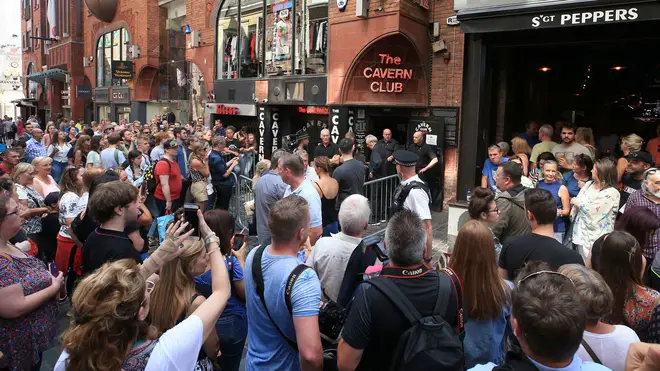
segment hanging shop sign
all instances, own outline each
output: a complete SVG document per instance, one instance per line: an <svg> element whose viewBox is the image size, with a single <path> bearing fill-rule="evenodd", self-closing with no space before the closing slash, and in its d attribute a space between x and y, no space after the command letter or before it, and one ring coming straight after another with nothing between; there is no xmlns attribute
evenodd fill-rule
<svg viewBox="0 0 660 371"><path fill-rule="evenodd" d="M258 127L259 136L258 149L258 154L259 160L265 159L266 153L265 154L266 146L266 123L267 125L266 119L267 115L266 111L266 107L260 106L258 109L258 118L259 122Z"/></svg>
<svg viewBox="0 0 660 371"><path fill-rule="evenodd" d="M336 1L337 7L340 11L344 11L347 5L347 0L338 0Z"/></svg>
<svg viewBox="0 0 660 371"><path fill-rule="evenodd" d="M305 114L325 115L329 115L329 111L328 107L314 106L299 106L298 109L298 113Z"/></svg>
<svg viewBox="0 0 660 371"><path fill-rule="evenodd" d="M365 104L377 104L403 106L425 106L427 101L428 93L425 70L425 64L421 60L415 47L408 38L400 34L385 37L374 43L359 57L350 73L349 83L344 85L344 95L346 103Z"/></svg>
<svg viewBox="0 0 660 371"><path fill-rule="evenodd" d="M95 88L94 91L94 101L96 104L105 103L109 103L110 101L110 89L108 88Z"/></svg>
<svg viewBox="0 0 660 371"><path fill-rule="evenodd" d="M133 61L115 61L113 60L111 64L112 77L116 79L124 79L131 80L133 77Z"/></svg>
<svg viewBox="0 0 660 371"><path fill-rule="evenodd" d="M534 9L526 9L515 12L504 12L490 13L488 17L481 13L458 14L458 19L461 23L461 30L466 33L481 33L533 29L556 28L636 22L641 21L660 20L660 3L653 1L629 5L614 5L606 7L596 7L592 6L573 9L552 10L552 8Z"/></svg>
<svg viewBox="0 0 660 371"><path fill-rule="evenodd" d="M88 99L92 97L92 90L91 86L76 85L76 97L82 99Z"/></svg>
<svg viewBox="0 0 660 371"><path fill-rule="evenodd" d="M114 87L116 88L112 88L111 97L111 102L117 104L129 104L130 102L130 89L127 87Z"/></svg>

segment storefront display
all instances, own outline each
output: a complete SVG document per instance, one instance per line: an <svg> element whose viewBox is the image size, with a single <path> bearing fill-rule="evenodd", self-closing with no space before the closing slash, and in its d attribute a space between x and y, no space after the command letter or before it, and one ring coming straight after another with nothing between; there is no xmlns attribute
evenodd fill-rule
<svg viewBox="0 0 660 371"><path fill-rule="evenodd" d="M266 70L268 76L291 74L291 63L293 32L293 11L292 9L293 1L283 0L278 0L269 6L267 10L266 39Z"/></svg>

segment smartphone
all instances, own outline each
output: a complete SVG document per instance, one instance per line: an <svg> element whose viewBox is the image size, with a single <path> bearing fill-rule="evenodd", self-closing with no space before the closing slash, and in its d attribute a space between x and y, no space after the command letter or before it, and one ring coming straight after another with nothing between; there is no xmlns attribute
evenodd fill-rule
<svg viewBox="0 0 660 371"><path fill-rule="evenodd" d="M242 233L235 233L234 236L234 241L233 250L237 251L240 250L242 246L245 241L246 236Z"/></svg>
<svg viewBox="0 0 660 371"><path fill-rule="evenodd" d="M188 203L184 203L184 220L189 223L185 231L195 228L192 234L194 236L199 236L199 219L197 213L199 209L199 205Z"/></svg>
<svg viewBox="0 0 660 371"><path fill-rule="evenodd" d="M56 263L53 262L49 264L49 268L52 275L54 276L58 276L59 272L59 269Z"/></svg>

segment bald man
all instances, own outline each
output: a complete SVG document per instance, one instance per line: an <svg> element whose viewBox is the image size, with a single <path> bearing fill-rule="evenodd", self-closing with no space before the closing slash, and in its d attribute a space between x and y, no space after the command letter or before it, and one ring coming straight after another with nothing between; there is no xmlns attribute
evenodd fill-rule
<svg viewBox="0 0 660 371"><path fill-rule="evenodd" d="M381 147L384 151L386 155L387 165L386 164L387 171L387 175L392 175L396 174L396 168L393 162L393 153L397 150L404 148L399 144L397 140L392 138L392 134L391 129L387 128L383 130L383 139L379 140L376 146Z"/></svg>
<svg viewBox="0 0 660 371"><path fill-rule="evenodd" d="M438 159L436 154L432 147L425 143L425 138L424 133L418 131L413 134L413 144L408 147L408 151L414 152L419 156L416 167L417 172L420 176L432 168L438 163Z"/></svg>
<svg viewBox="0 0 660 371"><path fill-rule="evenodd" d="M314 152L314 158L321 156L329 157L332 166L338 166L340 159L338 148L336 144L332 142L330 132L328 129L323 129L320 136L321 142L315 147Z"/></svg>

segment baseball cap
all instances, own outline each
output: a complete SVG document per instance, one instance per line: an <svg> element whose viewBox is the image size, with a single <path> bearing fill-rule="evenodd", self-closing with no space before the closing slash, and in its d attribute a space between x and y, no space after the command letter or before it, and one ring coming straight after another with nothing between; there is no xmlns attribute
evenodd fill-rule
<svg viewBox="0 0 660 371"><path fill-rule="evenodd" d="M634 160L644 162L650 164L654 164L654 161L652 157L648 152L641 151L639 152L635 152L630 154L625 158L629 161L633 161Z"/></svg>
<svg viewBox="0 0 660 371"><path fill-rule="evenodd" d="M169 140L163 144L163 148L165 149L176 148L174 147L178 148L179 145L177 141L173 140Z"/></svg>

